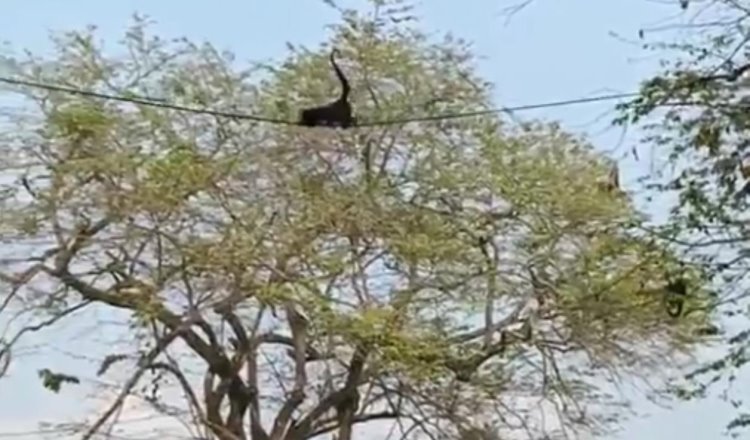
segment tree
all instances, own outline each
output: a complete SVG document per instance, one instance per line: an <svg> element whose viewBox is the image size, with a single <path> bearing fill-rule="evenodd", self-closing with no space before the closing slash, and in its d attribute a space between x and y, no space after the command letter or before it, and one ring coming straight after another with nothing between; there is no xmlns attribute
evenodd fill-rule
<svg viewBox="0 0 750 440"><path fill-rule="evenodd" d="M727 320L739 317L739 326L747 328L746 296L743 285L748 273L748 231L747 220L750 168L748 133L747 72L750 68L747 24L750 14L746 2L719 0L696 12L684 35L685 40L678 43L649 45L657 49L670 49L678 54L670 61L665 61L665 71L643 82L639 98L621 107L622 113L617 123L640 122L647 131L645 142L661 149L666 158L664 170L677 169L673 174L659 172L651 181L654 190L677 195L677 202L672 210L669 228L681 236L683 246L691 248L692 254L722 286L722 297L712 305L718 308ZM722 377L733 383L737 373L745 364L749 331L742 330L727 337L728 349L724 355L696 367L675 390L679 396L688 399L704 396L712 384L721 383ZM739 409L738 415L728 423L729 431L736 435L750 423L750 417L742 407L741 400L728 393L733 404ZM681 2L682 8L691 8L691 2Z"/></svg>
<svg viewBox="0 0 750 440"><path fill-rule="evenodd" d="M609 392L607 382L622 373L632 377L661 373L665 360L693 349L703 339L696 333L711 317L701 309L708 297L699 270L685 264L681 272L691 287L684 316L675 320L665 313L667 275L679 268L678 256L657 242L624 192L597 183L609 168L590 145L550 124L530 123L515 128L492 116L366 126L345 131L287 126L20 87L36 110L34 119L20 113L0 144L7 170L18 170L20 182L3 186L2 239L34 252L5 265L3 279L14 287L7 301L60 317L76 306L126 311L135 353L105 352L98 374L111 374L118 367L129 374L113 404L85 430L87 438L110 421L128 395L148 400L155 411L192 418L195 436L225 439L305 439L328 433L350 440L353 429L386 420L407 436L498 438L508 435L568 435L582 429L597 433L615 427L625 402ZM450 114L489 109L489 85L474 75L468 45L451 38L433 44L412 25L407 8L378 1L370 18L346 10L329 43L314 52L291 46L289 58L279 67L259 65L244 71L231 68L232 56L205 45L147 36L145 22L138 21L124 39L126 58L108 58L95 43L93 31L69 33L58 39L56 58L18 60L18 78L124 96L154 95L179 105L293 119L297 108L327 100L338 91L326 60L330 45L340 49L355 87L353 101L359 119L368 122ZM157 384L175 384L152 392L135 389L150 370ZM56 387L91 372L44 373L57 376Z"/></svg>

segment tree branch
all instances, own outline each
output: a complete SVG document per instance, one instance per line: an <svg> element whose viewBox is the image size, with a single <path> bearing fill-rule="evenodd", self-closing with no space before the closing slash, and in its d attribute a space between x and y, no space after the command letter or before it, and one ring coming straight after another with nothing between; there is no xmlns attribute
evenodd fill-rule
<svg viewBox="0 0 750 440"><path fill-rule="evenodd" d="M89 440L114 413L122 404L134 386L135 386L149 366L163 351L169 345L176 339L180 332L189 328L191 321L187 320L156 343L158 344L138 361L138 368L126 383L116 399L113 403L82 436L81 440Z"/></svg>
<svg viewBox="0 0 750 440"><path fill-rule="evenodd" d="M359 397L357 389L362 379L362 375L367 355L366 349L363 345L359 345L355 350L350 362L348 375L344 385L342 388L328 395L297 424L293 428L293 433L291 438L299 440L310 437L310 433L313 429L313 424L330 409L335 408L339 414L339 421L342 415L348 416L356 411L359 401ZM351 417L349 417L349 429L351 426Z"/></svg>
<svg viewBox="0 0 750 440"><path fill-rule="evenodd" d="M302 403L305 397L304 388L307 382L306 370L307 348L308 344L307 339L307 318L296 310L296 305L290 301L285 304L285 310L291 331L294 349L295 371L294 387L281 408L274 421L274 426L271 435L272 440L280 439L289 427L292 414Z"/></svg>

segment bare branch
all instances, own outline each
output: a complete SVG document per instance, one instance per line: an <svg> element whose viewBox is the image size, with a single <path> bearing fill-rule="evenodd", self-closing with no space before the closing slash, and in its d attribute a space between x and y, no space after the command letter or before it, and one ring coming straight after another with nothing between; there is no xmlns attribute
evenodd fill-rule
<svg viewBox="0 0 750 440"><path fill-rule="evenodd" d="M137 383L145 372L154 361L179 335L183 331L188 329L192 322L188 319L177 328L173 330L163 338L156 343L158 344L139 360L137 369L123 387L118 396L112 404L94 423L84 434L81 438L83 440L88 440L92 438L102 426L122 405L132 389Z"/></svg>

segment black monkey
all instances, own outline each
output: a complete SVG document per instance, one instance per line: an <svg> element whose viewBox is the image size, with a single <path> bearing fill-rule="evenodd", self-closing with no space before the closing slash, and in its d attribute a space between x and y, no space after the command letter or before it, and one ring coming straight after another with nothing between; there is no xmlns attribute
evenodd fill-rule
<svg viewBox="0 0 750 440"><path fill-rule="evenodd" d="M330 61L336 74L340 81L342 89L340 97L335 101L326 105L300 110L298 125L311 127L316 126L338 126L342 128L347 128L356 124L356 119L352 115L352 109L351 105L348 101L348 96L350 92L350 86L345 76L335 61L335 56L339 54L338 49L333 49L330 56Z"/></svg>
<svg viewBox="0 0 750 440"><path fill-rule="evenodd" d="M687 283L682 274L684 270L684 262L679 261L679 274L676 274L672 271L668 271L665 275L666 281L666 286L663 288L666 294L665 301L667 313L673 318L676 318L682 315L684 304L687 294Z"/></svg>
<svg viewBox="0 0 750 440"><path fill-rule="evenodd" d="M619 169L616 163L613 163L609 170L608 175L606 181L598 181L598 187L602 190L608 192L620 191L619 173Z"/></svg>
<svg viewBox="0 0 750 440"><path fill-rule="evenodd" d="M671 317L676 318L682 314L685 298L687 294L687 286L685 280L681 278L672 278L670 277L665 288L667 294L666 301L666 308L667 312Z"/></svg>

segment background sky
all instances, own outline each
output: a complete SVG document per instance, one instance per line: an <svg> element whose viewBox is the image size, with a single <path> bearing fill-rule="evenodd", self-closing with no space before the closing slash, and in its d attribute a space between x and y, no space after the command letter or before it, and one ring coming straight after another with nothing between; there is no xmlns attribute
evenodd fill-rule
<svg viewBox="0 0 750 440"><path fill-rule="evenodd" d="M474 43L474 51L482 57L477 68L484 77L496 85L496 105L511 106L635 90L639 81L656 72L658 55L643 51L636 39L638 29L647 28L681 13L677 2L640 0L537 0L509 21L501 13L513 0L431 0L417 6L422 28L437 36L447 31ZM186 36L194 41L208 41L218 48L234 51L239 62L252 60L279 61L285 56L286 42L313 46L329 37L323 25L337 21L338 14L319 0L214 0L207 2L56 0L4 0L0 12L0 41L9 41L15 49L28 49L41 54L50 49L48 31L73 30L95 23L99 35L112 48L131 22L132 13L146 14L158 23L152 30L164 37ZM97 345L115 343L109 335L97 333L93 324L102 318L89 313L70 320L53 332L40 333L25 341L27 356L17 356L9 377L0 382L0 438L35 439L38 421L79 417L84 406L73 404L68 390L57 396L43 389L35 371L45 367L74 372L77 368L96 369L91 360L64 353L64 348L80 335L92 335ZM659 409L639 399L635 410L652 412L650 417L633 419L626 423L617 439L661 440L717 438L731 414L731 407L717 399L677 405L671 411ZM613 152L619 158L637 142L637 131L608 128L613 101L569 107L547 109L518 113L521 118L533 117L560 121L568 130L587 135L599 149ZM621 161L624 186L634 183L635 176L646 171L646 161L636 162L631 158ZM52 355L33 355L33 344L42 342L61 347ZM341 2L342 6L356 6L364 2Z"/></svg>

